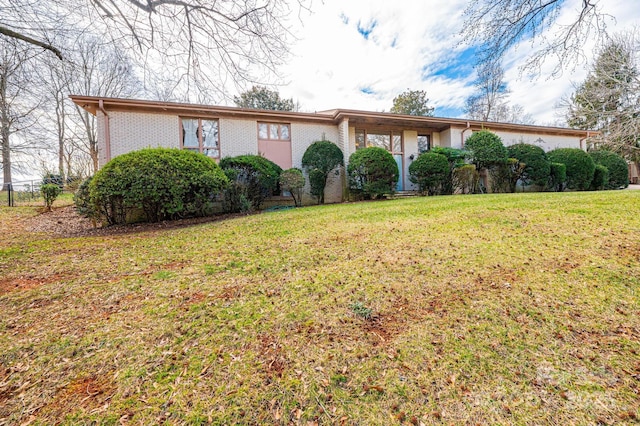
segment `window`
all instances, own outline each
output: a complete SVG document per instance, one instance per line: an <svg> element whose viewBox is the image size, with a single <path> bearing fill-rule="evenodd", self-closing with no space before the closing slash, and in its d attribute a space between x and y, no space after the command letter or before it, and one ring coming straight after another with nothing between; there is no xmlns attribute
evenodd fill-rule
<svg viewBox="0 0 640 426"><path fill-rule="evenodd" d="M356 130L355 133L356 145L356 149L359 149L367 147L380 147L394 154L400 154L403 152L402 141L402 135L398 132L368 132L364 130Z"/></svg>
<svg viewBox="0 0 640 426"><path fill-rule="evenodd" d="M211 158L220 159L219 132L219 125L218 120L211 120L196 118L180 118L181 134L181 148L204 154Z"/></svg>
<svg viewBox="0 0 640 426"><path fill-rule="evenodd" d="M431 146L430 135L418 135L417 139L418 145L418 152L421 153L425 152L430 150Z"/></svg>
<svg viewBox="0 0 640 426"><path fill-rule="evenodd" d="M270 123L258 123L258 136L260 140L290 141L290 124Z"/></svg>

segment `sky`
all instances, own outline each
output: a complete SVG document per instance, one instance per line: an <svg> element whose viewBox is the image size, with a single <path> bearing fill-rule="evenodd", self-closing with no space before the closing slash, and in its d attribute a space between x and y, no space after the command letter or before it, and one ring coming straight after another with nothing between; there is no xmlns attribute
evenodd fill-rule
<svg viewBox="0 0 640 426"><path fill-rule="evenodd" d="M292 19L292 32L297 40L292 40L290 57L281 71L284 84L277 87L281 95L299 101L303 111L317 111L338 108L388 112L396 95L407 90L425 90L437 117L464 117L463 107L466 98L473 93L473 82L475 78L473 48L463 45L459 35L464 19L462 15L468 0L322 0L315 0L311 8L312 14L300 13L300 19ZM544 63L539 77L533 78L521 72L520 67L533 46L526 42L508 52L504 60L505 78L510 91L508 99L511 103L521 104L539 125L561 124L563 114L556 106L562 97L572 94L575 84L584 80L595 46L591 42L585 46L586 62L567 69L559 77L550 77L556 63L552 57ZM610 33L632 28L640 22L640 8L635 0L604 0L599 3L602 11L612 16L607 20ZM568 22L575 16L582 0L566 0L558 23Z"/></svg>

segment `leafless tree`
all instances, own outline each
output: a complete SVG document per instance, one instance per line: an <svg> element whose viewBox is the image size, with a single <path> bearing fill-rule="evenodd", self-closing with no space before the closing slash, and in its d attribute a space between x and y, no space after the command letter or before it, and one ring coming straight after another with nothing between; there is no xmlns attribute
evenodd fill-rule
<svg viewBox="0 0 640 426"><path fill-rule="evenodd" d="M16 156L20 157L34 148L33 140L29 136L29 130L34 126L37 116L35 112L39 106L38 97L32 90L36 82L36 73L32 66L35 53L30 49L24 47L14 40L7 40L0 38L0 144L2 152L2 160L3 180L5 185L12 182L12 173L15 169L20 167L20 160L16 161Z"/></svg>
<svg viewBox="0 0 640 426"><path fill-rule="evenodd" d="M540 42L539 48L530 55L524 67L536 72L547 57L552 56L558 58L558 63L554 71L554 75L560 74L565 67L584 62L585 56L583 49L586 41L593 40L600 45L607 37L607 22L613 18L601 11L601 0L580 0L580 7L571 23L561 26L556 23L562 9L569 3L562 0L470 0L465 12L465 21L462 33L465 41L474 46L479 46L479 63L498 62L509 49L523 42ZM545 31L553 28L554 32L550 35Z"/></svg>
<svg viewBox="0 0 640 426"><path fill-rule="evenodd" d="M72 50L74 55L66 70L69 76L68 93L80 95L110 97L134 97L141 91L141 84L135 75L132 62L124 51L111 44L107 44L95 37L85 36L78 40ZM85 110L73 104L76 114L70 115L68 123L72 137L72 142L75 148L87 154L91 159L93 173L98 169L98 147L96 118Z"/></svg>
<svg viewBox="0 0 640 426"><path fill-rule="evenodd" d="M0 34L49 50L58 56L63 56L67 53L65 48L55 42L52 28L60 28L53 24L58 17L55 13L64 14L72 28L82 31L88 28L108 35L108 40L136 48L150 73L155 66L172 67L180 70L179 82L188 96L193 97L192 89L206 89L203 93L224 94L229 84L244 88L246 84L263 83L267 75L274 75L288 52L289 31L286 21L295 8L303 11L311 0L237 0L221 1L199 0L89 0L85 3L66 0L49 0L45 2L30 0L0 0Z"/></svg>
<svg viewBox="0 0 640 426"><path fill-rule="evenodd" d="M522 124L533 124L533 117L525 112L523 106L516 104L509 104L507 97L509 93L507 84L504 80L504 72L501 66L495 62L480 63L477 69L478 76L475 84L476 92L466 99L465 113L469 118L483 121L504 122Z"/></svg>
<svg viewBox="0 0 640 426"><path fill-rule="evenodd" d="M600 51L585 81L578 86L570 98L564 100L563 104L567 109L567 121L570 126L588 130L600 130L600 135L591 139L592 143L616 151L632 161L640 161L640 65L638 53L640 49L640 40L635 32L615 36Z"/></svg>
<svg viewBox="0 0 640 426"><path fill-rule="evenodd" d="M49 55L41 55L40 69L43 79L38 86L43 100L40 110L41 114L37 135L44 141L48 142L50 151L57 159L57 172L61 177L82 177L92 174L98 167L98 150L96 118L83 109L77 107L69 98L69 94L110 97L129 97L138 95L141 85L135 75L130 59L113 44L105 43L95 36L85 35L80 37L73 43L65 46L66 57L61 61L53 58Z"/></svg>

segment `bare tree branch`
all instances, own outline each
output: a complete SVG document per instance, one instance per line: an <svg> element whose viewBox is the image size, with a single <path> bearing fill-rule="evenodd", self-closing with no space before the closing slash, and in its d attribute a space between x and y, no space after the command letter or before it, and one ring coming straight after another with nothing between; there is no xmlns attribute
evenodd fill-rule
<svg viewBox="0 0 640 426"><path fill-rule="evenodd" d="M0 25L0 33L8 37L20 40L33 45L43 48L52 52L62 61L63 58L61 51L57 48L51 45L37 40L33 38L23 34L14 31L4 26Z"/></svg>
<svg viewBox="0 0 640 426"><path fill-rule="evenodd" d="M586 41L595 40L599 44L607 39L606 20L614 18L597 8L601 0L583 0L579 11L571 23L563 26L557 25L557 19L566 3L562 0L472 0L465 11L465 21L462 35L465 42L478 48L478 62L483 63L500 61L507 51L523 42L540 43L538 48L532 54L522 68L534 72L538 71L543 61L550 56L555 56L559 61L553 72L554 75L560 74L564 68L575 65L584 59L584 46ZM555 35L549 36L546 31L554 26L559 27Z"/></svg>

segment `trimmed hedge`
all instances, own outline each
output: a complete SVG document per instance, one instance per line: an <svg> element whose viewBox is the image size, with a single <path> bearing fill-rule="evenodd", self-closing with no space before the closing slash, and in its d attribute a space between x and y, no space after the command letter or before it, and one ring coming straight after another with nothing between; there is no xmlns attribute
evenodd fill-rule
<svg viewBox="0 0 640 426"><path fill-rule="evenodd" d="M98 215L109 224L125 223L133 212L140 209L144 212L147 221L153 222L187 216L201 216L211 213L212 201L220 191L226 187L228 181L224 174L213 160L201 154L185 150L161 148L148 148L115 157L96 173L89 186L90 198Z"/></svg>
<svg viewBox="0 0 640 426"><path fill-rule="evenodd" d="M451 195L457 190L456 185L454 182L454 173L456 169L465 165L466 152L463 150L447 147L433 147L429 152L443 155L447 158L449 165L449 173L446 180L443 182L442 189L442 195Z"/></svg>
<svg viewBox="0 0 640 426"><path fill-rule="evenodd" d="M609 179L609 170L604 166L597 163L595 167L594 176L589 190L603 190L607 184Z"/></svg>
<svg viewBox="0 0 640 426"><path fill-rule="evenodd" d="M629 183L629 175L627 162L623 157L616 153L604 150L589 151L589 154L594 161L596 165L600 165L605 166L608 170L608 181L603 188L607 189L620 189L628 187Z"/></svg>
<svg viewBox="0 0 640 426"><path fill-rule="evenodd" d="M344 164L344 155L341 149L331 141L323 140L312 143L306 150L302 159L302 166L308 171L310 180L311 191L311 195L317 198L319 204L324 203L324 191L328 181L331 172Z"/></svg>
<svg viewBox="0 0 640 426"><path fill-rule="evenodd" d="M449 162L445 155L429 152L424 152L417 157L409 166L409 178L411 182L417 184L421 193L431 195L441 194L443 185L450 175Z"/></svg>
<svg viewBox="0 0 640 426"><path fill-rule="evenodd" d="M242 155L240 156L223 158L220 162L220 166L232 183L229 191L241 198L244 197L250 204L252 209L259 209L263 201L267 198L277 193L279 186L279 180L282 170L278 165L263 157L256 155ZM237 205L233 201L231 205ZM239 201L242 206L241 200L234 200ZM229 211L237 211L233 209Z"/></svg>
<svg viewBox="0 0 640 426"><path fill-rule="evenodd" d="M476 166L472 164L466 164L453 169L453 184L456 190L463 194L472 194L478 191L479 179L479 175L476 169Z"/></svg>
<svg viewBox="0 0 640 426"><path fill-rule="evenodd" d="M558 192L562 192L566 183L567 178L566 169L567 169L565 164L552 162L550 165L550 176L548 185L551 190Z"/></svg>
<svg viewBox="0 0 640 426"><path fill-rule="evenodd" d="M487 130L482 130L471 135L465 142L465 149L468 153L468 157L470 162L475 165L478 171L506 163L508 159L507 150L503 144L499 136Z"/></svg>
<svg viewBox="0 0 640 426"><path fill-rule="evenodd" d="M524 164L524 169L520 177L521 181L526 185L530 185L545 186L549 180L551 170L551 164L544 150L539 146L523 143L519 143L507 147L508 157L517 159L519 162Z"/></svg>
<svg viewBox="0 0 640 426"><path fill-rule="evenodd" d="M391 154L383 148L377 147L369 147L367 148L359 149L350 156L347 172L348 173L350 190L357 194L361 194L366 198L379 198L386 194L394 193L399 174L397 163Z"/></svg>
<svg viewBox="0 0 640 426"><path fill-rule="evenodd" d="M588 190L592 183L595 170L595 164L592 158L584 151L578 148L559 148L548 152L548 157L552 162L563 163L566 167L566 185L568 189L581 190Z"/></svg>

